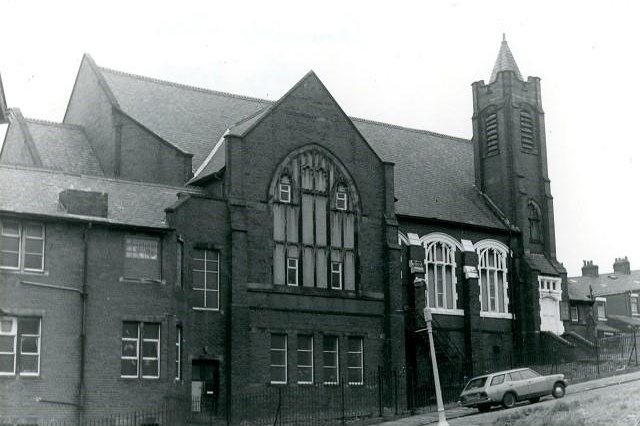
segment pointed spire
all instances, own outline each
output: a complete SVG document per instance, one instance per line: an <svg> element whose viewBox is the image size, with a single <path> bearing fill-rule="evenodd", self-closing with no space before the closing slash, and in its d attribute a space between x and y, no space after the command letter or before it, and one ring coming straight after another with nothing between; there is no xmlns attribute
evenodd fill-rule
<svg viewBox="0 0 640 426"><path fill-rule="evenodd" d="M2 79L0 75L0 124L2 124L8 122L8 111L5 97L2 83Z"/></svg>
<svg viewBox="0 0 640 426"><path fill-rule="evenodd" d="M493 83L497 78L497 74L502 71L513 71L520 80L522 80L522 76L517 65L512 53L507 43L505 33L503 33L503 37L501 45L490 79L490 83Z"/></svg>

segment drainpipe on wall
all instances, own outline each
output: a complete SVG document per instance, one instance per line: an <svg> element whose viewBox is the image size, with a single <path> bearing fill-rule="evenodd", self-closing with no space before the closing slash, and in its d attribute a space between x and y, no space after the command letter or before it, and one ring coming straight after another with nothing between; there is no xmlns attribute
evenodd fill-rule
<svg viewBox="0 0 640 426"><path fill-rule="evenodd" d="M78 417L78 424L82 424L82 420L84 408L85 388L85 363L86 341L86 310L87 294L86 290L88 279L88 255L89 233L92 226L92 222L89 222L83 232L83 272L81 294L81 316L80 351L80 369L79 392Z"/></svg>

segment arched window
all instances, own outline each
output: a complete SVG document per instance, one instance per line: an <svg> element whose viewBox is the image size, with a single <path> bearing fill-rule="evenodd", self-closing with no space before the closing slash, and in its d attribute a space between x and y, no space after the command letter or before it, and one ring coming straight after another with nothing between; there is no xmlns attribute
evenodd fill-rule
<svg viewBox="0 0 640 426"><path fill-rule="evenodd" d="M507 250L501 243L494 244L491 242L486 241L476 244L476 248L479 258L479 276L481 307L481 312L489 313L504 314L508 313Z"/></svg>
<svg viewBox="0 0 640 426"><path fill-rule="evenodd" d="M537 204L533 201L529 201L528 206L529 237L531 242L542 242L541 221L541 215L540 210Z"/></svg>
<svg viewBox="0 0 640 426"><path fill-rule="evenodd" d="M274 248L273 283L279 285L327 288L338 290L355 290L356 264L356 222L358 203L357 191L346 171L329 153L315 147L296 151L287 157L276 171L270 197L272 203ZM289 185L289 197L286 188L282 185Z"/></svg>
<svg viewBox="0 0 640 426"><path fill-rule="evenodd" d="M429 307L439 309L446 309L451 310L456 309L457 300L456 289L456 277L455 246L442 240L434 240L425 244L425 251L426 257L425 262L426 268L427 290L427 302Z"/></svg>

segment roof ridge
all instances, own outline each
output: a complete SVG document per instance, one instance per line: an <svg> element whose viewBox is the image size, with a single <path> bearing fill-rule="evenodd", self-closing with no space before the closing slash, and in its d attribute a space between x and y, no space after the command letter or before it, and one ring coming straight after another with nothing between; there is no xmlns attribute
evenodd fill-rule
<svg viewBox="0 0 640 426"><path fill-rule="evenodd" d="M124 76L169 86L187 89L205 93L231 97L255 102L272 104L274 101L260 98L219 91L190 85L181 83L174 82L157 78L140 75L113 69L106 67L98 66L100 70Z"/></svg>
<svg viewBox="0 0 640 426"><path fill-rule="evenodd" d="M34 123L46 125L67 128L72 128L78 130L84 130L84 127L80 125L76 124L68 123L63 123L55 122L50 120L40 119L28 117L24 117L24 120L28 122L32 122Z"/></svg>
<svg viewBox="0 0 640 426"><path fill-rule="evenodd" d="M185 186L176 186L159 184L155 183L136 181L121 179L111 178L103 176L92 175L76 173L60 170L56 170L52 169L26 166L0 163L0 169L10 169L32 171L36 172L63 175L86 178L117 183L131 184L141 186L154 187L179 190L195 194L202 194L206 192L197 188Z"/></svg>
<svg viewBox="0 0 640 426"><path fill-rule="evenodd" d="M461 137L449 135L428 130L408 127L389 123L374 120L355 117L348 117L353 121L357 121L366 123L371 124L379 125L385 127L402 130L405 130L417 133L425 134L433 136L441 137L452 140L461 142L472 143L472 139L466 139Z"/></svg>

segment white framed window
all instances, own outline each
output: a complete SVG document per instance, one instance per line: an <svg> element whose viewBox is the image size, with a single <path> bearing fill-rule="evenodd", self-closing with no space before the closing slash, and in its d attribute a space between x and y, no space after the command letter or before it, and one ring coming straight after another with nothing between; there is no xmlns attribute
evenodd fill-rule
<svg viewBox="0 0 640 426"><path fill-rule="evenodd" d="M194 250L193 260L192 283L192 289L194 296L193 305L193 309L198 310L219 310L220 285L219 280L219 252L214 250Z"/></svg>
<svg viewBox="0 0 640 426"><path fill-rule="evenodd" d="M334 385L339 383L339 342L337 336L323 336L323 384Z"/></svg>
<svg viewBox="0 0 640 426"><path fill-rule="evenodd" d="M313 384L314 368L313 340L314 340L312 335L298 335L297 363L298 384Z"/></svg>
<svg viewBox="0 0 640 426"><path fill-rule="evenodd" d="M577 306L571 306L570 309L571 321L574 322L579 322L579 311Z"/></svg>
<svg viewBox="0 0 640 426"><path fill-rule="evenodd" d="M156 237L133 235L125 237L124 278L147 280L160 280L161 276L160 247L160 239Z"/></svg>
<svg viewBox="0 0 640 426"><path fill-rule="evenodd" d="M507 264L507 258L508 248L503 244L497 241L491 240L484 240L475 245L479 258L478 268L479 272L480 297L481 307L481 316L505 318L513 318L509 311L508 283L507 276L508 271Z"/></svg>
<svg viewBox="0 0 640 426"><path fill-rule="evenodd" d="M270 353L270 384L287 384L287 334L273 333L271 334Z"/></svg>
<svg viewBox="0 0 640 426"><path fill-rule="evenodd" d="M292 286L298 286L298 258L288 257L287 260L287 285Z"/></svg>
<svg viewBox="0 0 640 426"><path fill-rule="evenodd" d="M17 373L21 376L38 376L40 372L40 351L41 329L41 319L36 317L0 317L0 376L12 376Z"/></svg>
<svg viewBox="0 0 640 426"><path fill-rule="evenodd" d="M182 369L181 371L182 363L182 326L176 326L175 354L175 380L179 382L182 378Z"/></svg>
<svg viewBox="0 0 640 426"><path fill-rule="evenodd" d="M638 298L638 294L631 294L630 300L631 306L631 313L632 315L636 315L640 314L639 309Z"/></svg>
<svg viewBox="0 0 640 426"><path fill-rule="evenodd" d="M339 188L337 192L336 193L336 209L338 210L342 210L344 211L348 209L348 197L347 192L343 189L345 188Z"/></svg>
<svg viewBox="0 0 640 426"><path fill-rule="evenodd" d="M455 246L442 240L435 240L425 243L425 256L427 288L427 302L429 307L444 310L455 310L457 302L456 285L457 280L456 277Z"/></svg>
<svg viewBox="0 0 640 426"><path fill-rule="evenodd" d="M184 243L182 240L178 239L176 243L176 286L182 288L183 284L183 269L184 247Z"/></svg>
<svg viewBox="0 0 640 426"><path fill-rule="evenodd" d="M44 268L45 228L43 224L3 219L0 223L0 268L7 269L20 270L36 272L42 272Z"/></svg>
<svg viewBox="0 0 640 426"><path fill-rule="evenodd" d="M343 285L342 280L343 275L342 272L343 266L342 262L331 262L331 289L342 289Z"/></svg>
<svg viewBox="0 0 640 426"><path fill-rule="evenodd" d="M122 328L121 378L134 378L155 379L160 378L160 324L143 322L125 321Z"/></svg>
<svg viewBox="0 0 640 426"><path fill-rule="evenodd" d="M348 337L348 354L347 377L349 385L364 385L364 362L363 337Z"/></svg>
<svg viewBox="0 0 640 426"><path fill-rule="evenodd" d="M279 185L279 201L283 203L291 203L291 187L290 183L285 182L281 182Z"/></svg>
<svg viewBox="0 0 640 426"><path fill-rule="evenodd" d="M597 315L599 321L605 321L607 320L606 315L606 298L602 297L596 297L596 301Z"/></svg>

